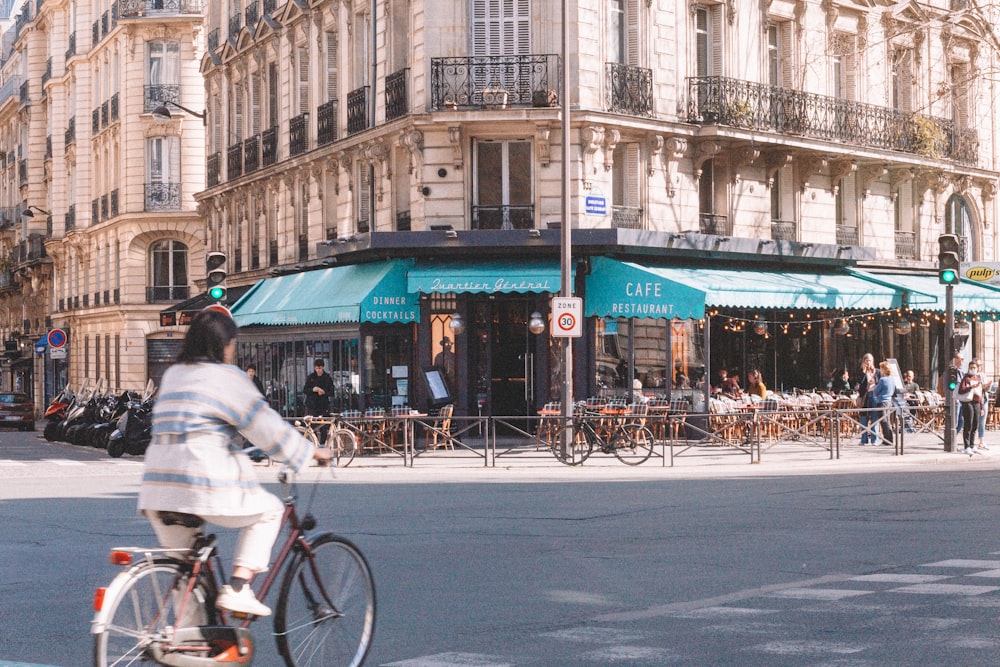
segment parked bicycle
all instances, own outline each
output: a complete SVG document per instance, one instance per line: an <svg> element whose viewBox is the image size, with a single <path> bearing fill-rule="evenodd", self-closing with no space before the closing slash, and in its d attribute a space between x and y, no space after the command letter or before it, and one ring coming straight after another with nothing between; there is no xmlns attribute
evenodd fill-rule
<svg viewBox="0 0 1000 667"><path fill-rule="evenodd" d="M201 534L192 549L144 548L116 548L111 551L111 563L128 567L107 586L94 592L94 667L111 667L151 662L176 667L195 667L227 663L251 665L255 648L249 625L255 619L216 609L214 599L226 580L214 535ZM330 532L312 533L317 521L308 511L299 517L291 471L279 472L285 506L282 524L290 529L277 557L255 595L262 601L282 574L273 623L278 650L288 667L362 665L371 646L375 626L376 600L373 579L366 558L352 542ZM195 515L171 513L171 521L195 527L204 523Z"/></svg>
<svg viewBox="0 0 1000 667"><path fill-rule="evenodd" d="M650 429L645 426L645 406L624 406L613 413L603 412L587 412L585 403L581 402L574 405L574 415L568 425L557 418L550 418L540 430L554 456L561 462L568 465L580 465L589 457L595 448L604 453L613 455L627 465L638 465L648 460L653 453L655 439ZM567 430L572 426L572 440L567 443Z"/></svg>
<svg viewBox="0 0 1000 667"><path fill-rule="evenodd" d="M354 431L345 425L339 416L323 417L306 416L294 422L294 427L315 446L329 448L332 452L331 463L337 467L346 467L352 462L357 453L358 447L357 437Z"/></svg>

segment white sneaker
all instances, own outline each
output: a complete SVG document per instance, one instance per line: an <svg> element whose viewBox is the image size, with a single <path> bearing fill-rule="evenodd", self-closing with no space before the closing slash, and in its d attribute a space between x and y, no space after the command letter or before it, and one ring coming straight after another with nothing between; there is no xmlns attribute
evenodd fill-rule
<svg viewBox="0 0 1000 667"><path fill-rule="evenodd" d="M257 600L252 589L248 586L244 586L241 591L236 592L228 584L223 586L216 599L216 607L227 611L261 617L270 616L271 609Z"/></svg>
<svg viewBox="0 0 1000 667"><path fill-rule="evenodd" d="M973 455L973 451L970 447L965 447L963 451L964 454L971 456Z"/></svg>

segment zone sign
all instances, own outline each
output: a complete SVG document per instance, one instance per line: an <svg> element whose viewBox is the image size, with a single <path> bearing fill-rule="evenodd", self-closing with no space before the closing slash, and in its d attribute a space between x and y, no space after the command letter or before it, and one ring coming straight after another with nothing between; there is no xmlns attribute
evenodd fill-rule
<svg viewBox="0 0 1000 667"><path fill-rule="evenodd" d="M578 297L554 297L551 302L552 316L552 337L582 337L582 299Z"/></svg>

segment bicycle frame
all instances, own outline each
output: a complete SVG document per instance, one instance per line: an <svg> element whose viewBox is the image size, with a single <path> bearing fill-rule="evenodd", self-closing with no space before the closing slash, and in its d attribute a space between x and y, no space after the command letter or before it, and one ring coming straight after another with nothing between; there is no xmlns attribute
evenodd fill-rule
<svg viewBox="0 0 1000 667"><path fill-rule="evenodd" d="M226 612L218 609L218 626L209 625L190 628L171 628L170 636L153 642L147 648L149 656L158 663L174 667L205 667L222 663L239 664L250 664L254 652L252 636L248 628L254 618L245 616L239 626L229 626ZM308 558L316 587L323 601L332 609L337 609L324 585L313 559L313 552L304 534L315 526L315 520L309 513L301 518L297 515L294 495L286 493L282 526L288 525L289 532L267 575L256 591L257 598L263 600L293 558ZM207 582L208 596L204 605L214 605L214 597L224 582L225 573L213 536L206 536L207 543L198 548L196 559L187 561L191 568L182 568L178 575L188 576L186 589L178 607L176 617L183 618L184 610L191 601L193 591L199 582ZM191 554L192 549L113 549L112 562L119 565L149 566L160 560L182 561L184 555ZM94 604L98 612L92 624L91 634L100 634L106 630L109 619L101 614L107 589L97 589ZM218 650L220 644L225 647L223 651L211 657L194 656L190 654ZM165 591L160 609L166 609L175 588ZM145 557L133 564L132 556L139 553ZM153 618L152 625L156 624L161 618ZM119 579L112 583L112 590Z"/></svg>

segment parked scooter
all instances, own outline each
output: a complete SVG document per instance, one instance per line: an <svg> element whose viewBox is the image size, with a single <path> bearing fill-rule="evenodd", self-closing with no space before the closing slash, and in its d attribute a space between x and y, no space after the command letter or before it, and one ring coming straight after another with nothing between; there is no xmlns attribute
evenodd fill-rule
<svg viewBox="0 0 1000 667"><path fill-rule="evenodd" d="M107 392L107 380L102 377L94 389L87 397L76 404L68 411L63 428L64 432L63 440L71 444L87 444L81 439L81 435L89 425L96 423L98 409Z"/></svg>
<svg viewBox="0 0 1000 667"><path fill-rule="evenodd" d="M46 422L43 433L44 438L50 442L58 441L62 440L63 433L62 428L62 423L66 416L68 410L74 400L74 393L70 386L66 385L51 401L44 415Z"/></svg>
<svg viewBox="0 0 1000 667"><path fill-rule="evenodd" d="M151 416L156 387L150 378L141 399L127 401L125 408L118 421L116 429L108 436L107 451L110 456L117 458L126 453L135 456L143 455L151 440Z"/></svg>
<svg viewBox="0 0 1000 667"><path fill-rule="evenodd" d="M105 397L97 402L95 421L83 427L77 438L78 444L85 445L100 449L106 449L109 437L116 427L117 422L124 411L129 400L138 400L142 397L135 391L127 390L118 395L110 393Z"/></svg>

